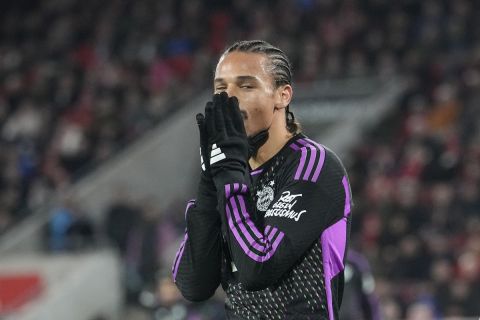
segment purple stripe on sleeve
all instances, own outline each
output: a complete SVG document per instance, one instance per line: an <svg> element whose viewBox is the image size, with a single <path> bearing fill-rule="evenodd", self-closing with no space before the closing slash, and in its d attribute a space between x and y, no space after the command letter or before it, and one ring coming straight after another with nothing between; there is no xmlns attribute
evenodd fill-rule
<svg viewBox="0 0 480 320"><path fill-rule="evenodd" d="M272 226L268 225L265 227L264 234L267 235L268 235L269 231L271 227Z"/></svg>
<svg viewBox="0 0 480 320"><path fill-rule="evenodd" d="M242 242L241 247L244 248L244 246L248 248L247 244L249 244L254 248L259 251L262 252L266 251L265 245L264 243L260 244L252 238L252 237L247 231L244 226L241 222L240 218L236 209L233 209L233 216L234 214L236 221L235 219L236 224L240 227L240 230L245 237L246 237L247 241L247 243L243 240L239 233L240 238L236 240ZM231 218L232 215L229 207L226 207L227 213ZM231 227L235 228L235 226L232 221ZM230 226L230 222L229 220L229 224Z"/></svg>
<svg viewBox="0 0 480 320"><path fill-rule="evenodd" d="M257 228L253 223L250 218L248 212L247 213L245 202L243 196L239 195L238 198L239 201L242 214L247 224L258 239L260 241L262 240L263 236ZM235 203L232 198L233 203L231 204ZM235 208L236 210L236 205Z"/></svg>
<svg viewBox="0 0 480 320"><path fill-rule="evenodd" d="M344 216L348 216L350 214L351 210L351 199L350 190L347 178L345 175L342 180L343 185L345 192L345 201Z"/></svg>
<svg viewBox="0 0 480 320"><path fill-rule="evenodd" d="M192 205L194 205L196 201L195 199L192 199L188 201L184 214L185 218L186 221L188 211Z"/></svg>
<svg viewBox="0 0 480 320"><path fill-rule="evenodd" d="M285 234L277 229L267 225L264 234L255 226L246 209L245 200L241 194L236 197L231 193L231 185L228 183L225 187L225 192L226 198L231 200L226 202L225 209L229 226L229 227L239 245L248 257L258 262L265 262L271 258L280 244ZM234 182L233 187L233 193L237 193L240 188L240 184ZM246 193L248 189L246 184L241 184L241 193ZM253 248L259 251L262 255L252 252L250 248ZM238 198L239 205L241 212L241 216L239 209L235 198ZM250 231L254 234L255 239L247 229L247 225ZM243 234L247 242L243 239L239 232ZM272 245L273 238L275 240Z"/></svg>
<svg viewBox="0 0 480 320"><path fill-rule="evenodd" d="M316 160L316 155L317 151L315 147L311 145L300 139L299 141L306 147L310 148L311 152L311 156L308 164L307 169L303 177L303 180L307 181L309 180L308 178L312 170L314 164Z"/></svg>
<svg viewBox="0 0 480 320"><path fill-rule="evenodd" d="M233 219L231 210L228 204L226 206L226 211L229 227L238 243L246 255L256 262L264 262L269 260L274 255L284 236L284 233L275 228L269 227L270 233L267 238L264 235L258 240L253 239L246 229L240 218L236 205L232 198L230 203L235 216L235 220ZM249 243L247 244L239 233L239 231L233 222L236 221L241 231L247 239ZM260 252L264 253L264 256L251 251L250 247L254 248ZM247 221L252 222L246 210L244 214ZM266 245L262 248L258 243L259 240ZM276 235L278 235L273 243L272 242Z"/></svg>
<svg viewBox="0 0 480 320"><path fill-rule="evenodd" d="M269 250L265 256L261 256L251 251L238 232L238 231L233 224L233 221L229 210L227 207L227 215L230 228L235 238L245 254L253 260L259 262L264 262L269 260L275 251L283 237L283 233L279 236L273 245L268 247L265 251Z"/></svg>
<svg viewBox="0 0 480 320"><path fill-rule="evenodd" d="M186 243L186 242L188 239L188 235L189 234L185 233L184 239L181 244L179 251L177 253L174 262L175 260L172 271L173 271L173 279L175 283L176 279L176 278L181 259L182 258Z"/></svg>
<svg viewBox="0 0 480 320"><path fill-rule="evenodd" d="M301 157L300 162L294 177L295 180L299 180L300 176L305 164L307 150L304 147L300 149L301 151Z"/></svg>
<svg viewBox="0 0 480 320"><path fill-rule="evenodd" d="M238 232L233 223L233 221L230 210L227 205L226 209L227 217L229 225L229 227L238 243L244 252L249 256L250 250Z"/></svg>
<svg viewBox="0 0 480 320"><path fill-rule="evenodd" d="M187 229L185 229L185 233L184 238L181 244L179 249L176 254L172 268L173 275L174 281L175 281L179 266L181 258L182 258L186 242L188 240L188 236ZM191 199L187 204L185 211L185 219L187 218L187 214L191 206L195 204L195 200Z"/></svg>
<svg viewBox="0 0 480 320"><path fill-rule="evenodd" d="M290 144L290 148L291 148L296 151L301 151L302 153L302 155L300 159L300 162L295 173L294 179L296 180L300 179L300 176L305 165L305 160L307 156L307 150L304 148L303 148L294 142Z"/></svg>
<svg viewBox="0 0 480 320"><path fill-rule="evenodd" d="M319 175L324 164L325 158L325 148L319 144L312 140L308 139L305 140L313 144L319 148L320 152L320 158L319 163L318 163L313 176L312 178L312 182L317 182Z"/></svg>
<svg viewBox="0 0 480 320"><path fill-rule="evenodd" d="M231 189L230 184L226 184L225 187L225 195L226 199L230 198L231 193Z"/></svg>
<svg viewBox="0 0 480 320"><path fill-rule="evenodd" d="M258 230L253 224L248 215L242 206L243 197L240 201L242 212L243 220L239 213L239 211L233 196L230 200L231 205L235 219L236 224L240 227L240 229L250 243L258 242L265 246L263 239L263 237ZM253 232L258 239L253 239L250 234L247 230L243 222L244 220Z"/></svg>
<svg viewBox="0 0 480 320"><path fill-rule="evenodd" d="M255 254L252 254L255 256L249 255L253 260L254 260L258 262L263 262L261 263L268 261L275 253L277 249L284 237L284 233L282 232L278 232L278 235L272 246L268 248L271 249L267 252L265 256L259 256ZM273 233L274 232L270 233L273 234ZM273 240L273 235L272 238Z"/></svg>
<svg viewBox="0 0 480 320"><path fill-rule="evenodd" d="M179 259L180 253L181 252L183 251L185 243L185 239L187 238L187 234L185 232L184 237L184 238L181 243L179 249L176 253L173 265L172 266L172 271L171 269L175 279L176 274L177 264Z"/></svg>
<svg viewBox="0 0 480 320"><path fill-rule="evenodd" d="M184 234L184 238L182 241L178 251L177 251L175 256L174 263L172 266L172 273L174 274L174 278L176 274L175 270L177 269L177 265L179 258L180 254L184 249L185 244L187 236L187 234Z"/></svg>
<svg viewBox="0 0 480 320"><path fill-rule="evenodd" d="M279 233L279 230L276 228L269 225L267 225L265 229L265 235L267 238L269 243L271 243L273 238L274 238L277 233Z"/></svg>
<svg viewBox="0 0 480 320"><path fill-rule="evenodd" d="M251 171L250 174L252 176L257 175L263 172L263 169L259 169L257 170Z"/></svg>
<svg viewBox="0 0 480 320"><path fill-rule="evenodd" d="M308 181L308 177L312 171L313 166L315 163L316 158L317 160L317 149L309 143L302 139L298 139L298 143L299 141L303 146L303 148L308 148L312 151L311 152L310 160L308 160L308 165L304 175L303 176L303 180Z"/></svg>
<svg viewBox="0 0 480 320"><path fill-rule="evenodd" d="M255 242L265 247L264 235L260 231L253 223L246 209L245 201L243 195L238 195L237 197L233 196L230 199L230 204L232 208L236 223L240 228L240 229L245 235L250 243L254 244ZM243 193L247 192L247 186L243 183L241 191ZM239 212L235 198L237 198L240 205L240 211L242 216L237 212ZM256 239L253 239L245 226L248 226L248 229L255 235ZM255 246L253 247L257 249L262 251L266 249ZM266 231L265 234L269 234Z"/></svg>
<svg viewBox="0 0 480 320"><path fill-rule="evenodd" d="M265 245L263 240L263 236L260 231L256 227L251 220L247 211L244 199L242 195L238 195L237 197L234 196L230 197L230 204L234 213L236 223L240 228L243 233L247 236L249 242L257 242L260 244ZM248 225L249 229L253 232L257 239L253 239L248 232L243 221ZM235 198L239 199L240 207L243 218L238 214L239 211L236 203ZM244 184L242 184L241 192L244 193L247 191L247 186ZM239 187L239 183L234 183L234 190L238 191Z"/></svg>
<svg viewBox="0 0 480 320"><path fill-rule="evenodd" d="M274 227L272 229L271 227L271 232L269 233L267 237L269 242L271 242L277 233L282 233L280 232L279 232L278 228Z"/></svg>
<svg viewBox="0 0 480 320"><path fill-rule="evenodd" d="M327 302L329 316L329 320L334 320L333 299L331 285L331 280L340 272L344 269L344 265L343 261L345 253L346 245L347 219L348 218L344 217L343 218L325 230L324 231L321 236L322 255L324 270L325 283Z"/></svg>

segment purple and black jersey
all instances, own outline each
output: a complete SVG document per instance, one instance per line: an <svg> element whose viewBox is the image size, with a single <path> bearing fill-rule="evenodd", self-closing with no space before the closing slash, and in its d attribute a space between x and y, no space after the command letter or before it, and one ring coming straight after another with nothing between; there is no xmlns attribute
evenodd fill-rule
<svg viewBox="0 0 480 320"><path fill-rule="evenodd" d="M189 203L186 214L187 225L185 237L173 265L173 274L176 284L187 299L195 301L208 299L221 282L226 294L226 310L228 319L338 319L338 312L343 292L343 270L350 224L351 194L348 179L343 165L333 152L300 133L294 137L271 159L245 177L226 173L220 185L216 180L218 206L218 213L213 213L196 206L194 202Z"/></svg>

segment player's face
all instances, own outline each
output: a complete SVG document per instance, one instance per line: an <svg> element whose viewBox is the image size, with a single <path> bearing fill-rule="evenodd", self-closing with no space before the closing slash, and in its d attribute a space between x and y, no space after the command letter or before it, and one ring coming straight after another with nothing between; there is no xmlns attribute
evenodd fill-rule
<svg viewBox="0 0 480 320"><path fill-rule="evenodd" d="M264 54L237 52L232 52L222 57L216 67L214 83L214 90L216 94L226 90L229 96L234 96L238 98L240 110L241 110L247 135L251 136L268 127L272 124L274 113L274 107L284 107L278 89L274 88L272 75L268 71L268 59Z"/></svg>

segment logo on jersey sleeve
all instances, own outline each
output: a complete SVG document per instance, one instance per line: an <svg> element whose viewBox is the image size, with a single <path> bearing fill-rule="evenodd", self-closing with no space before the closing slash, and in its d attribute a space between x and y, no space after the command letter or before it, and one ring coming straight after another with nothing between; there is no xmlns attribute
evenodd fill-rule
<svg viewBox="0 0 480 320"><path fill-rule="evenodd" d="M297 211L293 208L297 202L298 198L302 197L302 194L293 194L289 191L284 191L281 196L272 206L265 214L265 217L282 217L291 219L297 221L301 218L302 214L306 212L306 210Z"/></svg>

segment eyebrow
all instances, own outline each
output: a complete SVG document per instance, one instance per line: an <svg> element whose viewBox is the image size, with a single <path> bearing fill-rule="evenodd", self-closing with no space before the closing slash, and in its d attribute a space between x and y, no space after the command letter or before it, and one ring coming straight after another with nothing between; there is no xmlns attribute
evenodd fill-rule
<svg viewBox="0 0 480 320"><path fill-rule="evenodd" d="M258 82L258 81L257 77L253 76L250 76L246 75L244 76L238 76L234 79L236 79L236 82L253 81ZM214 81L214 83L223 83L226 81L222 78L215 78Z"/></svg>

